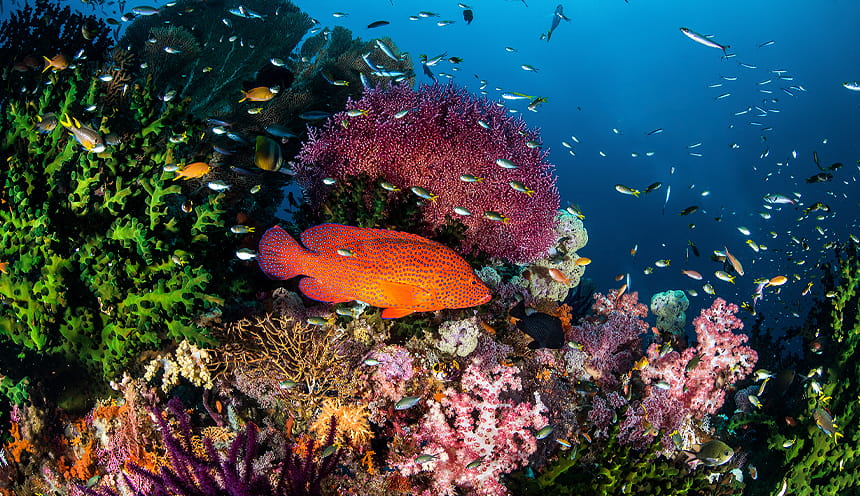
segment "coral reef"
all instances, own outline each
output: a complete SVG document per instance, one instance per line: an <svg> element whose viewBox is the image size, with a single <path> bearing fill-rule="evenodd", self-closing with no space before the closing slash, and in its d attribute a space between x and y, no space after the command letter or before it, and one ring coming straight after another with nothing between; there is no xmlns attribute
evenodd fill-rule
<svg viewBox="0 0 860 496"><path fill-rule="evenodd" d="M210 351L200 348L186 340L182 340L172 353L161 354L156 358L150 361L145 367L144 379L151 382L157 375L161 376L161 389L166 393L178 385L181 379L185 379L196 386L210 389L214 388L212 375L208 367L213 360Z"/></svg>
<svg viewBox="0 0 860 496"><path fill-rule="evenodd" d="M758 356L742 333L736 307L718 299L693 322L698 341L688 346L682 331L688 302L671 292L651 302L658 327L649 325L648 307L623 289L601 294L583 274L590 260L579 255L589 236L575 209L560 211L555 177L536 133L502 107L449 84L413 88L412 60L386 37L363 42L343 27L324 28L288 2L245 0L239 6L180 0L131 21L120 47L84 58L57 58L53 72L19 52L6 81L20 86L0 96L0 222L0 395L10 411L0 462L0 496L239 495L361 495L739 494L754 461L771 490L785 479L800 495L803 480L829 494L855 489L857 404L856 333L860 265L853 252L831 276L832 313L816 313L818 332L830 325L833 343L815 361L788 404L793 424L774 420L767 399L778 378L755 382L749 378ZM261 230L272 223L283 194L292 217L284 222L294 232L324 222L416 232L461 251L494 293L487 305L391 320L362 302L323 304L294 293L298 281L265 281L253 261ZM548 317L557 346L535 350L508 312L521 302ZM714 438L739 447L724 466L687 463L683 452ZM61 37L70 27L47 0L37 0L37 9L24 8L15 19L34 27L41 8ZM101 46L106 27L75 17L91 51ZM763 461L751 449L766 438L778 455ZM305 190L304 199L282 191L294 173ZM4 23L1 32L37 36ZM251 101L237 101L254 88L262 88Z"/></svg>
<svg viewBox="0 0 860 496"><path fill-rule="evenodd" d="M384 55L373 41L367 42L352 38L350 30L339 26L332 29L316 26L313 35L303 39L316 22L289 2L274 3L261 0L247 0L242 6L249 15L229 15L222 9L201 6L194 0L185 0L160 8L159 16L139 16L128 27L119 45L130 46L132 51L151 54L146 71L156 76L157 86L161 92L177 90L179 98L191 98L189 110L196 115L216 116L231 123L234 131L244 134L261 133L271 124L285 125L296 135L303 134L306 122L298 117L302 112L313 110L333 113L341 108L347 97L358 95L363 85L359 75L364 73L370 84L384 84L388 78L372 74L368 63L385 67L391 71L404 73L411 82L411 59L407 56L396 62ZM280 87L273 100L251 107L237 104L242 91L257 86ZM182 36L172 38L185 43L190 50L160 35L166 29ZM170 71L165 67L181 67L182 70ZM387 40L388 46L397 50L391 41ZM176 48L166 53L163 48ZM162 27L168 21L171 28Z"/></svg>
<svg viewBox="0 0 860 496"><path fill-rule="evenodd" d="M347 360L344 331L334 326L326 326L322 329L296 320L294 316L287 314L275 315L269 314L241 320L228 325L221 332L222 346L219 350L220 359L227 367L227 373L235 376L239 386L245 393L261 399L274 394L283 399L300 418L309 419L314 409L320 405L326 394L337 392L339 397L349 397L352 392L350 364ZM247 384L253 389L240 387Z"/></svg>
<svg viewBox="0 0 860 496"><path fill-rule="evenodd" d="M689 306L689 301L683 291L679 290L670 290L663 292L654 294L651 299L650 308L651 312L657 317L656 326L661 332L667 332L675 334L682 334L686 320L686 316L685 312Z"/></svg>
<svg viewBox="0 0 860 496"><path fill-rule="evenodd" d="M323 202L330 192L322 180L325 176L340 180L363 172L376 180L426 198L422 207L423 219L434 231L454 218L468 227L458 251L467 253L477 250L515 262L529 262L546 253L555 239L554 221L559 200L551 165L545 162L545 154L525 144L536 135L527 129L523 121L506 115L503 109L486 100L470 96L465 90L452 86L422 86L416 92L404 84L387 89L371 88L360 99L347 102L347 111L332 116L322 131L313 131L298 157L302 161L297 167L299 183L307 190L314 205ZM464 208L473 215L457 215L454 208ZM517 191L511 184L523 185L528 192ZM480 179L475 181L460 179L465 174ZM351 118L348 111L359 112Z"/></svg>
<svg viewBox="0 0 860 496"><path fill-rule="evenodd" d="M764 481L753 494L769 494L768 488L785 486L787 493L803 496L852 494L860 490L860 483L856 476L860 467L860 429L860 345L860 259L856 242L837 246L835 259L821 267L821 291L803 323L787 332L787 338L801 335L809 352L802 363L796 365L798 380L788 381L781 379L786 375L783 371L773 379L772 391L764 395L765 411L768 415L750 414L738 419L736 425L737 430L757 431L760 437L750 440L751 448L767 442L767 451L753 451L752 459L760 468L759 473L764 474ZM816 341L827 343L818 354L811 345Z"/></svg>
<svg viewBox="0 0 860 496"><path fill-rule="evenodd" d="M512 477L511 487L515 494L523 496L536 496L548 494L563 496L572 496L586 494L604 496L626 495L643 496L700 495L725 496L741 494L744 486L730 474L719 470L709 474L701 470L692 470L681 462L661 458L655 445L641 449L635 449L618 441L618 428L613 426L607 442L600 445L564 452L538 476L527 477L522 471Z"/></svg>
<svg viewBox="0 0 860 496"><path fill-rule="evenodd" d="M151 75L156 86L160 88L168 86L167 79L174 77L178 73L182 71L199 56L200 46L193 34L183 27L175 26L157 27L151 28L141 57L146 66L144 75Z"/></svg>
<svg viewBox="0 0 860 496"><path fill-rule="evenodd" d="M52 83L29 102L25 96L7 106L0 118L0 152L5 157L0 174L0 187L7 207L0 211L0 218L7 227L0 235L3 259L8 262L8 273L0 276L0 294L4 303L0 311L0 334L24 349L60 355L110 377L140 349L159 346L165 339L207 341L206 332L195 324L195 320L237 298L249 287L246 276L230 276L239 265L224 262L232 257L226 227L236 212L224 202L225 196L192 184L177 185L163 167L196 152L198 141L172 138L179 129L199 136L192 123L182 120L182 102L164 103L152 97L149 85L130 88L126 108L109 116L93 115L76 129L107 136L114 129L127 129L126 138L100 152L86 153L60 125L44 135L35 131L38 118L51 112L58 116L84 116L83 107L94 104L99 94L99 81L84 71L70 70L51 75ZM183 203L195 206L184 212Z"/></svg>
<svg viewBox="0 0 860 496"><path fill-rule="evenodd" d="M260 496L320 496L322 482L335 468L342 455L342 451L338 450L323 459L321 455L327 447L332 446L336 426L331 422L328 437L319 450L313 441L304 448L308 455L298 454L290 443L278 462L270 463L268 458L262 456L258 442L258 427L250 422L230 444L226 454L219 453L212 438L204 437L202 443L203 453L196 453L189 417L184 411L180 402L175 398L168 403L169 410L176 420L177 427L171 427L163 411L153 411L167 452L168 464L153 472L131 463L128 468L130 472L144 479L144 484L129 483L133 492L143 492L154 496L171 495L182 496L205 495L218 495L239 496L249 494ZM110 489L95 490L84 487L84 494L91 496L119 496L120 492ZM273 477L268 476L272 469L278 474Z"/></svg>
<svg viewBox="0 0 860 496"><path fill-rule="evenodd" d="M638 302L638 293L624 294L618 291L613 291L605 296L598 294L595 297L594 309L600 318L587 320L578 326L574 326L568 334L568 339L581 345L589 357L584 369L590 374L592 379L607 387L618 387L620 375L631 368L634 362L641 354L641 340L640 335L648 329L647 323L642 320L647 314L647 306Z"/></svg>
<svg viewBox="0 0 860 496"><path fill-rule="evenodd" d="M476 348L480 329L476 316L468 319L457 321L448 321L443 323L439 328L440 339L435 345L440 351L462 357L468 356Z"/></svg>
<svg viewBox="0 0 860 496"><path fill-rule="evenodd" d="M223 23L227 9L207 7L190 0L183 0L172 6L161 7L158 16L140 16L128 25L119 45L130 47L131 52L152 55L147 70L156 72L159 91L177 90L179 98L190 98L192 102L189 111L199 115L212 115L230 110L232 104L239 100L243 81L253 81L255 72L267 66L272 58L286 59L312 25L310 18L290 3L273 3L260 0L251 0L243 3L244 7L261 17L244 17L229 15ZM174 54L163 51L174 40L182 40L187 47L193 47L196 56L191 56L178 47ZM181 67L182 70L167 72L156 65L174 59L184 61L182 67L171 61L170 66ZM173 33L172 40L163 36ZM170 28L164 28L164 22L169 22Z"/></svg>
<svg viewBox="0 0 860 496"><path fill-rule="evenodd" d="M693 320L698 343L679 352L661 350L661 345L652 342L645 354L649 364L640 370L640 376L645 385L645 393L640 405L632 404L630 414L621 424L622 433L621 438L627 442L638 444L644 443L651 426L664 433L664 446L671 445L670 435L679 428L687 418L699 419L708 414L714 414L723 406L727 386L739 382L752 372L758 358L756 351L744 345L748 338L743 334L735 334L733 330L742 328L743 324L736 315L738 307L717 297L710 309L703 309L700 316Z"/></svg>
<svg viewBox="0 0 860 496"><path fill-rule="evenodd" d="M419 450L408 458L404 455L394 456L393 464L403 475L412 475L427 471L432 472L431 488L421 494L454 494L455 487L461 487L470 494L483 495L503 495L508 493L498 476L521 466L536 449L536 440L533 433L546 425L547 419L541 414L545 409L538 394L534 394L534 402L522 399L515 401L503 398L522 391L518 368L493 365L482 357L475 357L465 370L461 382L463 393L450 388L442 391L443 399L428 401L429 410L421 420L412 440Z"/></svg>
<svg viewBox="0 0 860 496"><path fill-rule="evenodd" d="M97 63L108 53L112 42L108 25L97 16L82 14L54 0L36 0L32 2L22 2L21 8L10 13L9 18L0 23L0 63L3 73L0 84L4 101L8 95L20 93L22 89L36 89L43 77L41 73L45 65L43 57L52 58L61 53L69 60L83 50L87 60L77 59L74 63Z"/></svg>
<svg viewBox="0 0 860 496"><path fill-rule="evenodd" d="M555 233L556 243L550 250L548 256L532 263L523 270L519 277L512 279L512 283L526 288L535 301L538 308L550 306L556 302L565 300L572 288L576 288L585 272L586 266L576 262L581 258L576 252L581 249L587 244L588 238L587 231L580 219L566 211L558 211L555 218Z"/></svg>

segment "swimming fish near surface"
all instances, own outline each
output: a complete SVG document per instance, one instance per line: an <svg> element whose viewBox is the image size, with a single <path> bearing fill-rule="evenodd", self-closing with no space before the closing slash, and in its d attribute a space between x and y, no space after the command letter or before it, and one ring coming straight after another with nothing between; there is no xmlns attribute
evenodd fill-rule
<svg viewBox="0 0 860 496"><path fill-rule="evenodd" d="M714 41L708 37L695 32L685 27L681 27L680 30L684 35L696 42L705 46L721 49L724 53L724 55L728 55L726 51L730 46L728 45L722 45Z"/></svg>
<svg viewBox="0 0 860 496"><path fill-rule="evenodd" d="M529 335L534 340L528 345L530 349L548 348L553 349L561 349L564 344L564 333L562 329L562 324L560 319L554 316L540 312L535 312L530 315L526 313L524 301L520 301L509 313L511 317L518 319L516 323L517 328Z"/></svg>
<svg viewBox="0 0 860 496"><path fill-rule="evenodd" d="M432 311L448 308L466 308L483 304L491 299L490 291L464 259L448 247L414 234L388 230L363 228L333 224L323 224L311 228L300 234L301 245L279 226L271 227L262 237L259 248L258 262L263 272L273 279L285 280L300 275L307 276L299 282L299 289L305 296L320 301L336 303L358 300L383 308L382 318L398 318L415 312ZM338 254L339 249L348 249L354 255L347 257Z"/></svg>
<svg viewBox="0 0 860 496"><path fill-rule="evenodd" d="M554 31L559 25L561 20L570 21L571 19L564 15L563 9L563 5L559 4L555 9L550 29L548 31L546 34L545 39L549 42Z"/></svg>

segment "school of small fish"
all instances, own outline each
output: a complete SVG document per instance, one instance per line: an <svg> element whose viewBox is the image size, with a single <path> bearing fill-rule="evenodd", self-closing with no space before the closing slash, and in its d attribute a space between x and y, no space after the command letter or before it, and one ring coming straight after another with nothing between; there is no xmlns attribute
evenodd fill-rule
<svg viewBox="0 0 860 496"><path fill-rule="evenodd" d="M609 160L634 161L650 172L645 178L613 178L615 194L607 188L607 202L621 203L616 209L648 209L654 217L686 224L684 248L669 246L658 237L648 241L623 239L630 256L616 277L629 291L634 270L646 275L661 274L677 285L696 284L685 291L690 296L726 294L740 290L744 309L755 315L757 304L769 297L789 308L798 317L797 303L815 288L813 277L821 252L848 240L860 245L857 219L843 219L839 229L832 225L838 212L830 206L849 197L829 186L837 182L855 188L859 168L853 171L827 152L828 138L806 152L779 143L780 113L810 93L789 69L760 63L755 56L779 47L780 41L764 36L758 43L732 46L719 33L705 34L710 27L679 27L671 33L686 56L712 58L715 78L701 82L702 105L723 115L727 129L744 135L722 142L659 122L634 125L616 117L603 130L607 142L589 142L583 129L565 133L556 150L587 174L595 164L608 164ZM466 262L448 247L410 233L327 224L305 230L298 241L277 225L264 233L257 250L240 248L234 254L241 261L255 260L266 275L280 281L303 275L298 288L308 298L331 303L359 302L383 308L382 318L398 318L417 312L477 306L490 301L491 293ZM526 85L544 88L538 82L554 69L537 57L533 60L500 36L497 49L508 54L517 85L494 85L475 74L476 92L509 106L510 112L538 112L556 103ZM717 147L732 151L751 168L745 179L761 184L760 196L739 201L732 187L683 184L684 167L720 167L706 162ZM262 171L289 173L280 145L298 137L295 129L274 123L257 136L240 134L227 122L209 118L209 132L254 150L254 165ZM398 23L430 24L445 34L480 22L480 9L461 3L445 14L422 10L404 19L359 19L357 28L381 32ZM91 121L57 112L44 113L34 124L39 133L49 133L59 124L88 153L101 154L111 143ZM564 338L558 318L518 306L509 312L517 327L532 338L529 348L563 348ZM402 62L408 54L395 52L382 38L372 38L374 52L386 56L389 65L371 62L369 52L363 55L362 84L369 86L368 75L399 82L413 75L391 69L391 62ZM465 60L442 50L413 57L428 80L455 80ZM230 190L231 184L208 177L216 161L187 161L163 166L177 180L195 180L216 193ZM552 10L543 5L550 27L534 37L558 46L579 27L576 12L559 4ZM235 92L236 102L250 114L259 114L282 92L280 87L259 86ZM711 440L686 454L706 466L724 465L735 452L721 440ZM720 222L732 223L731 235L700 249L692 237ZM264 20L262 15L234 2L224 9L223 23L229 28L233 19ZM75 57L42 53L43 72L60 72L74 67ZM137 16L158 16L158 8L140 5L106 20L116 28ZM829 412L819 408L813 414L817 427L836 440L842 435ZM444 193L427 184L402 187L420 200L432 202ZM504 213L453 207L455 216L479 216L501 223L509 222ZM760 369L755 375L762 383L758 393L746 397L757 408L762 408L761 397L773 373ZM833 82L847 98L860 93L860 79ZM299 116L302 121L317 124L331 116L329 111L308 109ZM419 404L421 397L405 396L395 403L394 410L407 410ZM367 109L349 109L340 125L346 127L351 119L368 119ZM794 182L793 190L770 190L769 181L787 177ZM523 182L511 181L508 187L529 197L536 192ZM359 12L329 12L338 23L349 23ZM795 227L786 230L767 226L773 219L792 219ZM253 233L255 228L238 222L228 230L237 235ZM548 275L556 282L568 284L567 274L552 268ZM520 166L504 156L494 161L502 169L515 169ZM347 86L350 82L322 74L326 85ZM285 67L291 53L269 59L274 67ZM439 455L427 452L416 457L417 464L433 462ZM602 260L578 257L574 266L599 265ZM332 319L309 317L308 325L331 326ZM463 172L460 180L478 185L485 179ZM554 434L549 424L536 432L539 441ZM330 32L315 18L310 34ZM233 148L219 144L213 150L222 155L233 154ZM158 96L166 103L178 96L176 89ZM575 203L565 210L580 218L586 217ZM394 192L402 189L383 181L379 188ZM404 108L393 117L404 119L414 109ZM362 362L369 368L380 363L370 356ZM465 467L474 470L484 461L479 457ZM528 148L543 148L547 144L530 140ZM351 315L356 308L344 307L336 311ZM560 438L555 442L570 449L570 441ZM283 381L282 389L296 387L295 382ZM179 49L164 47L166 54L179 54ZM477 125L490 130L491 123L478 120ZM323 185L336 185L334 178L324 178ZM111 82L111 74L99 76L101 82ZM194 206L189 202L181 207L188 213ZM0 272L6 272L8 262L0 262ZM666 140L674 138L682 145L670 145ZM633 368L647 367L647 359ZM177 143L188 136L176 135ZM670 387L662 381L655 387Z"/></svg>

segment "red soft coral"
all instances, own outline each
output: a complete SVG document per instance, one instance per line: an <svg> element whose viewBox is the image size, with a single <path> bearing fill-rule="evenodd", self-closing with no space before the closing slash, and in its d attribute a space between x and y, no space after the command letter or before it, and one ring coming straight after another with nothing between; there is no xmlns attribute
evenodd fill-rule
<svg viewBox="0 0 860 496"><path fill-rule="evenodd" d="M356 116L343 111L333 116L322 130L312 130L298 157L300 161L296 168L298 182L308 191L311 202L323 201L327 192L321 180L327 176L342 181L345 177L365 173L404 190L418 186L439 197L425 202L422 209L424 220L434 229L444 225L447 217L455 217L469 228L459 249L464 254L476 249L513 262L530 262L545 254L555 240L554 217L559 206L559 197L552 165L545 162L546 153L526 143L536 139L536 133L527 129L522 119L508 114L504 108L484 98L476 98L463 89L450 85L423 86L416 91L405 85L367 90L361 99L348 101L347 106ZM502 222L486 218L485 212L496 212L508 220ZM504 168L496 163L501 159L511 161L518 168ZM467 182L460 179L465 173L480 178L479 182ZM473 215L456 215L454 207L467 208ZM530 192L516 191L514 185L528 188Z"/></svg>

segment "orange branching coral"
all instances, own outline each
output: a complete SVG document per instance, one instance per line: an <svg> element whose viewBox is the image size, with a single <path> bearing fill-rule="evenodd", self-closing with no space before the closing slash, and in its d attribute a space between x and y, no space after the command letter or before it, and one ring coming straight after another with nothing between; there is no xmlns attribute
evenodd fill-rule
<svg viewBox="0 0 860 496"><path fill-rule="evenodd" d="M369 412L365 404L343 404L335 399L326 399L316 420L309 429L319 437L325 437L329 430L332 416L336 417L336 438L338 443L343 444L350 443L355 446L365 445L370 439L372 435L368 419Z"/></svg>
<svg viewBox="0 0 860 496"><path fill-rule="evenodd" d="M34 453L34 445L28 440L21 437L20 427L16 421L11 421L10 434L12 436L12 440L5 445L5 449L16 463L21 463L21 456L23 452Z"/></svg>
<svg viewBox="0 0 860 496"><path fill-rule="evenodd" d="M70 477L85 481L97 474L95 465L96 459L94 447L95 443L91 438L84 448L82 454L77 457L74 463L69 469L68 474Z"/></svg>
<svg viewBox="0 0 860 496"><path fill-rule="evenodd" d="M154 426L145 405L150 401L145 397L155 394L153 389L139 381L125 375L121 382L111 384L123 394L122 405L115 401L103 403L95 409L92 416L94 424L99 424L98 429L107 432L108 445L101 447L110 454L111 462L117 466L126 466L133 464L151 471L157 471L166 460L157 453L163 448L152 443Z"/></svg>
<svg viewBox="0 0 860 496"><path fill-rule="evenodd" d="M562 304L556 308L552 314L561 320L563 331L569 331L572 327L571 321L572 319L572 310L570 306L566 304Z"/></svg>
<svg viewBox="0 0 860 496"><path fill-rule="evenodd" d="M115 399L110 399L109 401L98 404L92 411L92 417L105 420L111 420L118 417L120 414L122 407L118 405Z"/></svg>
<svg viewBox="0 0 860 496"><path fill-rule="evenodd" d="M286 400L294 404L295 410L303 419L308 420L326 395L348 396L353 393L354 388L345 348L345 332L334 326L327 326L321 329L296 320L292 317L267 314L250 319L244 319L230 325L222 331L224 346L219 350L221 359L227 369L247 377L253 377L258 387L262 387L259 383L264 382L275 389ZM287 387L278 387L278 384L293 384Z"/></svg>
<svg viewBox="0 0 860 496"><path fill-rule="evenodd" d="M552 376L552 372L550 369L546 368L541 368L535 375L536 379L542 382L546 382Z"/></svg>
<svg viewBox="0 0 860 496"><path fill-rule="evenodd" d="M309 436L304 434L299 436L293 446L292 450L299 458L303 458L307 457L310 450L314 443L313 439Z"/></svg>
<svg viewBox="0 0 860 496"><path fill-rule="evenodd" d="M397 494L404 494L412 491L412 486L408 477L395 473L391 473L386 479L386 489L390 492Z"/></svg>
<svg viewBox="0 0 860 496"><path fill-rule="evenodd" d="M376 473L373 462L372 457L377 453L372 450L368 450L364 455L361 460L361 465L364 466L370 475L375 475Z"/></svg>

